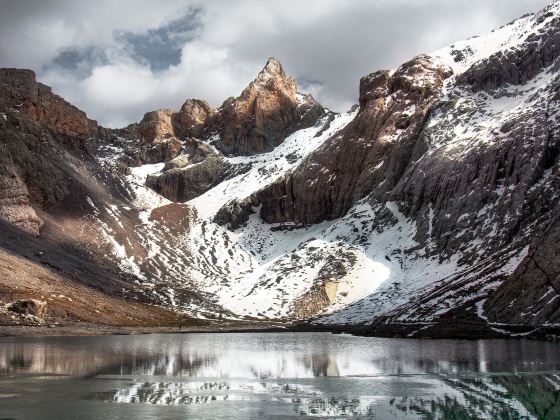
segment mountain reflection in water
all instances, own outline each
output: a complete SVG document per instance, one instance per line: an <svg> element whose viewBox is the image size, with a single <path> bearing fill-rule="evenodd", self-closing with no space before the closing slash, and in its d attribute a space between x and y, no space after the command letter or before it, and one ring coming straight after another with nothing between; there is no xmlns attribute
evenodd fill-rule
<svg viewBox="0 0 560 420"><path fill-rule="evenodd" d="M279 334L245 333L241 334L185 334L99 337L7 338L0 340L0 408L3 416L31 418L71 418L78 413L80 418L140 416L144 418L181 418L187 414L196 418L247 418L308 416L407 418L560 418L560 345L553 343L496 340L475 342L440 340L404 340L357 337L319 333ZM55 394L59 405L49 404Z"/></svg>

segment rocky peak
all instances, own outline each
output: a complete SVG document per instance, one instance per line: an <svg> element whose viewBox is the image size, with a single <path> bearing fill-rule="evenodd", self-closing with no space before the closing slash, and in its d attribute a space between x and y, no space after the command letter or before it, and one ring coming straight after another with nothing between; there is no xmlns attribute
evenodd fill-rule
<svg viewBox="0 0 560 420"><path fill-rule="evenodd" d="M234 107L238 107L242 108L246 106L250 106L253 101L257 99L267 99L271 100L278 97L282 97L291 102L297 102L297 86L296 82L293 78L286 74L280 62L274 58L270 57L263 68L256 77L233 103Z"/></svg>
<svg viewBox="0 0 560 420"><path fill-rule="evenodd" d="M264 67L259 73L254 82L266 82L272 79L281 79L290 81L294 81L285 72L280 62L274 57L270 57Z"/></svg>
<svg viewBox="0 0 560 420"><path fill-rule="evenodd" d="M216 146L224 153L235 155L250 155L270 151L284 140L286 136L298 129L314 124L319 117L324 112L323 108L314 101L307 101L303 104L299 101L296 81L285 73L279 61L271 57L253 82L251 82L238 98L231 98L223 103L213 125L213 131L220 133L220 140ZM306 120L301 119L306 114Z"/></svg>
<svg viewBox="0 0 560 420"><path fill-rule="evenodd" d="M167 109L160 109L155 111L147 112L143 117L138 126L139 133L142 139L145 143L149 143L169 138L174 136L174 132L171 120L174 111Z"/></svg>

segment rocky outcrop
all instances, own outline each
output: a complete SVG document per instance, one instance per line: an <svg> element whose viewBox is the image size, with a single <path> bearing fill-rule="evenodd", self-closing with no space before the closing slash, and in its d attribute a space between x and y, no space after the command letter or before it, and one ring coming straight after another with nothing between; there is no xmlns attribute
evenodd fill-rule
<svg viewBox="0 0 560 420"><path fill-rule="evenodd" d="M22 315L31 315L35 316L39 318L43 318L46 314L47 310L47 302L35 299L28 299L26 300L19 300L13 303L8 306L8 310L15 313Z"/></svg>
<svg viewBox="0 0 560 420"><path fill-rule="evenodd" d="M173 111L166 109L146 113L137 128L142 144L140 154L140 158L143 163L149 164L167 161L177 156L181 152L182 142L177 137L172 123L172 119L174 115Z"/></svg>
<svg viewBox="0 0 560 420"><path fill-rule="evenodd" d="M98 127L96 122L87 118L85 113L52 92L51 88L36 81L35 73L29 70L9 69L0 69L0 101L6 106L22 112L54 130L57 133L73 136L86 137L97 135Z"/></svg>
<svg viewBox="0 0 560 420"><path fill-rule="evenodd" d="M59 96L52 93L51 88L38 82L38 100L36 110L37 120L51 128L58 133L73 136L87 137L96 135L98 127L96 122L87 118L85 113L67 102Z"/></svg>
<svg viewBox="0 0 560 420"><path fill-rule="evenodd" d="M220 225L227 225L230 229L234 230L245 224L248 220L250 215L255 213L254 208L259 207L259 201L258 194L252 194L252 195L241 200L236 199L232 200L219 209L213 220Z"/></svg>
<svg viewBox="0 0 560 420"><path fill-rule="evenodd" d="M279 144L291 133L299 129L314 125L325 112L322 106L315 101L312 96L298 93L295 80L287 75L278 61L271 58L257 77L241 94L238 98L230 98L218 109L214 109L206 101L195 99L187 99L178 112L165 109L146 113L141 122L125 128L124 136L132 138L139 136L142 142L139 152L129 151L133 162L140 164L167 162L182 153L182 147L194 139L210 139L221 152L232 155L251 155L270 151Z"/></svg>
<svg viewBox="0 0 560 420"><path fill-rule="evenodd" d="M173 121L175 129L179 136L183 138L193 137L196 138L200 138L204 135L210 121L216 114L216 110L208 105L208 103L202 100L192 99L188 99L182 106L179 112L174 114Z"/></svg>
<svg viewBox="0 0 560 420"><path fill-rule="evenodd" d="M35 74L32 70L7 68L0 69L0 100L3 106L7 108L12 108L23 111L27 115L36 116L36 108L38 100L38 86Z"/></svg>
<svg viewBox="0 0 560 420"><path fill-rule="evenodd" d="M162 173L148 176L146 183L147 186L172 201L179 202L187 201L196 197L207 191L224 179L227 172L231 165L224 160L221 156L213 151L208 145L196 140L190 140L185 150L186 153L175 158L166 163Z"/></svg>
<svg viewBox="0 0 560 420"><path fill-rule="evenodd" d="M286 136L297 129L312 126L324 112L323 108L310 96L298 95L296 82L284 72L281 64L276 59L271 58L257 77L241 94L238 98L230 98L222 105L212 123L212 131L220 133L220 140L216 143L216 147L226 154L239 155L250 155L270 151L284 140Z"/></svg>
<svg viewBox="0 0 560 420"><path fill-rule="evenodd" d="M16 168L11 159L6 148L0 144L0 182L0 219L6 221L28 233L38 236L43 222L37 215L30 203L27 187L18 174Z"/></svg>

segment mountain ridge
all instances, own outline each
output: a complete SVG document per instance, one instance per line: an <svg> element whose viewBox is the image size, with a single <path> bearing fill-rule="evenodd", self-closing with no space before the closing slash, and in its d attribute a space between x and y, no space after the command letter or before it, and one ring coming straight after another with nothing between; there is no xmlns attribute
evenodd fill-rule
<svg viewBox="0 0 560 420"><path fill-rule="evenodd" d="M309 328L327 328L371 334L421 336L540 334L557 325L560 270L555 261L558 220L560 127L559 117L560 57L560 2L554 2L542 11L522 18L494 31L412 59L395 69L377 71L360 79L359 106L341 115L326 110L311 97L298 93L295 81L285 73L280 63L272 58L238 98L230 98L217 110L200 100L187 100L179 111L163 110L148 112L140 122L116 131L94 125L58 99L39 101L48 112L16 111L22 97L33 105L39 102L5 70L0 72L2 86L0 127L6 159L0 162L12 175L1 178L0 217L48 241L60 241L62 225L95 262L105 265L130 286L126 297L165 307L194 318L279 320L287 324L303 320ZM47 142L50 146L42 160L28 152ZM78 124L56 116L65 110ZM52 161L61 151L66 161ZM40 179L48 172L52 179Z"/></svg>

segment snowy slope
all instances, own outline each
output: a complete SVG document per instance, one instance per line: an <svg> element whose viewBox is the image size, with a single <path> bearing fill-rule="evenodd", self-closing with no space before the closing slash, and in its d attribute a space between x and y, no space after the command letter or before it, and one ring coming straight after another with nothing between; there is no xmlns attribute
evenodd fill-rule
<svg viewBox="0 0 560 420"><path fill-rule="evenodd" d="M501 54L508 51L519 47L531 37L541 32L557 17L560 12L560 2L554 1L544 10L536 14L529 14L497 29L485 34L460 41L449 47L445 47L430 54L431 56L440 60L452 68L455 76L460 75L475 63L487 58L497 53Z"/></svg>
<svg viewBox="0 0 560 420"><path fill-rule="evenodd" d="M533 189L548 184L552 168L534 186L497 184L491 193L494 199L474 214L463 214L458 220L471 218L480 221L449 233L452 240L459 241L465 236L465 244L455 255L441 256L433 236L433 217L452 217L430 208L422 217L428 222L427 233L417 225L419 219L407 218L399 208L399 203L365 197L341 218L298 229L263 223L257 207L246 224L233 231L214 222L215 215L227 202L243 200L293 171L312 153L329 139L338 135L357 116L358 110L336 116L330 123L328 114L314 126L293 133L271 152L252 156L224 157L235 174L188 203L174 204L144 186L146 175L162 170L163 164L133 167L125 182L136 198L129 205L139 213L134 230L144 251L133 258L111 229L100 224L117 257L123 262L123 270L133 274L163 303L197 316L252 317L262 319L293 319L304 301L318 299L327 281L335 290L332 301L314 306L314 323L351 324L370 323L375 317L390 316L403 321L429 321L462 304L483 299L516 269L528 252L525 239L531 232L522 230L516 240L505 244L497 254L487 244L500 240L504 225L515 221L503 217L500 209L510 207ZM543 109L548 109L550 92L559 82L558 72L550 65L525 84L502 86L491 94L485 91L473 92L457 81L472 66L492 56L521 47L532 34L538 33L560 14L558 1L539 15L525 17L490 33L461 42L430 54L431 58L453 68L453 76L446 80L439 104L424 123L423 138L427 149L411 166L410 171L430 175L434 158L459 166L475 153L506 142L508 135L502 128L526 119L533 121ZM534 126L521 126L525 131L526 148L537 148L542 145L532 143ZM335 276L328 270L335 262L345 269ZM123 210L117 207L109 212L117 219ZM157 215L172 210L172 219L165 219ZM551 109L547 118L557 118L559 109ZM203 300L191 299L192 292L200 296ZM398 132L387 143L398 141ZM204 141L210 146L215 139L210 137ZM412 114L416 111L412 105L406 112ZM103 158L108 165L115 160Z"/></svg>

